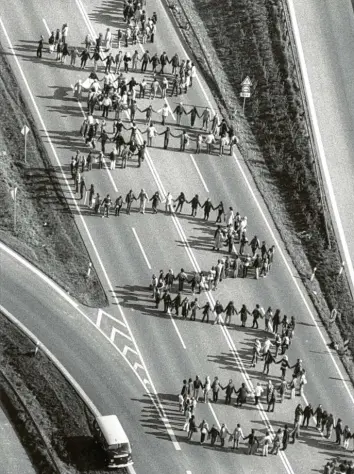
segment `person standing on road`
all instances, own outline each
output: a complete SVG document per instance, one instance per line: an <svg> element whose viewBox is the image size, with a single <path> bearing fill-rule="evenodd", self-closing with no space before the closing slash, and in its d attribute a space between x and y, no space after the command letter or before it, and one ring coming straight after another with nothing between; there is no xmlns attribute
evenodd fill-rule
<svg viewBox="0 0 354 474"><path fill-rule="evenodd" d="M175 280L178 280L178 291L181 292L183 291L184 287L184 283L187 279L187 276L183 268L181 268L181 270L175 278Z"/></svg>
<svg viewBox="0 0 354 474"><path fill-rule="evenodd" d="M255 430L253 429L252 429L250 434L246 437L244 439L246 442L248 439L248 448L247 453L248 455L252 455L256 454L257 449L259 445L259 442L255 434Z"/></svg>
<svg viewBox="0 0 354 474"><path fill-rule="evenodd" d="M310 405L309 403L305 408L303 412L303 419L302 426L308 428L310 419L314 414L311 403Z"/></svg>
<svg viewBox="0 0 354 474"><path fill-rule="evenodd" d="M44 36L42 35L41 34L36 53L37 58L42 58L42 54L44 45Z"/></svg>
<svg viewBox="0 0 354 474"><path fill-rule="evenodd" d="M222 390L225 390L225 403L226 405L230 405L231 403L231 397L234 391L236 393L235 387L231 378L228 383L225 387L222 387Z"/></svg>
<svg viewBox="0 0 354 474"><path fill-rule="evenodd" d="M202 321L203 323L205 318L206 320L206 322L209 323L209 316L211 308L209 302L205 302L207 303L202 308L203 311L202 312L203 318L202 316Z"/></svg>
<svg viewBox="0 0 354 474"><path fill-rule="evenodd" d="M207 221L209 220L210 211L213 209L213 206L210 200L210 198L206 198L208 199L204 202L203 206L201 206L204 210L204 217L203 219Z"/></svg>
<svg viewBox="0 0 354 474"><path fill-rule="evenodd" d="M157 214L157 209L158 205L161 201L161 197L160 196L159 191L156 191L152 197L151 197L150 201L152 201L152 212L155 214Z"/></svg>
<svg viewBox="0 0 354 474"><path fill-rule="evenodd" d="M89 197L88 204L90 209L92 209L93 205L93 202L95 193L94 184L91 184L90 186L89 193Z"/></svg>
<svg viewBox="0 0 354 474"><path fill-rule="evenodd" d="M174 202L178 202L178 204L176 208L176 213L180 212L182 213L184 203L186 202L185 194L182 192L181 192Z"/></svg>
<svg viewBox="0 0 354 474"><path fill-rule="evenodd" d="M177 125L180 125L181 123L181 119L183 114L186 114L186 112L183 106L183 104L181 101L176 107L174 111L172 112L176 114L176 117Z"/></svg>
<svg viewBox="0 0 354 474"><path fill-rule="evenodd" d="M145 214L145 211L146 203L148 200L148 196L145 190L142 188L138 196L138 199L140 202L139 212L143 214Z"/></svg>
<svg viewBox="0 0 354 474"><path fill-rule="evenodd" d="M214 311L216 315L215 318L214 325L219 324L220 324L221 320L221 315L224 311L224 309L221 303L217 300L214 307Z"/></svg>
<svg viewBox="0 0 354 474"><path fill-rule="evenodd" d="M197 193L191 200L192 201L187 201L188 204L191 204L191 216L196 218L197 212L198 207L201 207L201 205L199 201L199 197Z"/></svg>
<svg viewBox="0 0 354 474"><path fill-rule="evenodd" d="M129 214L130 214L131 208L131 204L132 206L133 201L137 199L134 195L133 191L131 189L126 196L125 201L127 205L126 213Z"/></svg>
<svg viewBox="0 0 354 474"><path fill-rule="evenodd" d="M123 203L123 200L121 195L116 199L115 204L115 216L119 216L120 215L120 211L122 207Z"/></svg>
<svg viewBox="0 0 354 474"><path fill-rule="evenodd" d="M109 194L107 194L107 196L102 200L101 205L101 209L103 206L103 213L102 218L107 217L108 219L109 215L109 209L111 206L112 202Z"/></svg>
<svg viewBox="0 0 354 474"><path fill-rule="evenodd" d="M171 215L173 212L173 198L170 192L168 192L166 196L165 209L166 214L169 213Z"/></svg>
<svg viewBox="0 0 354 474"><path fill-rule="evenodd" d="M231 325L232 321L231 320L232 315L237 314L237 312L234 305L234 301L230 301L227 305L224 311L225 313L225 317L224 324L227 325Z"/></svg>
<svg viewBox="0 0 354 474"><path fill-rule="evenodd" d="M217 403L218 399L218 395L221 388L222 390L218 377L214 377L214 380L211 385L211 389L213 394L213 402L216 403Z"/></svg>
<svg viewBox="0 0 354 474"><path fill-rule="evenodd" d="M85 180L83 175L81 176L80 185L80 200L82 200L84 196L84 193L87 189Z"/></svg>

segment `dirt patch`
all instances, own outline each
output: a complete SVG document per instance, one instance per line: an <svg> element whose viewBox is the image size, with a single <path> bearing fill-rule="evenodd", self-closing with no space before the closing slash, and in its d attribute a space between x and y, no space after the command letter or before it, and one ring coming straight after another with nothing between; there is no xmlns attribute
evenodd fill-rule
<svg viewBox="0 0 354 474"><path fill-rule="evenodd" d="M24 405L22 407L13 391L0 376L0 386L2 390L2 402L33 464L40 473L55 473L59 471L69 474L75 474L81 472L96 474L105 474L112 471L104 468L104 454L94 442L91 433L94 417L72 387L54 365L40 350L34 355L34 347L32 342L10 322L4 315L0 313L0 354L2 362L2 372L15 389ZM39 428L40 435L34 425L32 419ZM124 469L121 474L127 474Z"/></svg>
<svg viewBox="0 0 354 474"><path fill-rule="evenodd" d="M0 199L2 204L0 210L0 239L40 269L83 304L94 307L102 307L107 305L107 298L94 268L91 273L90 278L86 280L86 274L90 260L86 247L79 232L67 201L61 188L60 175L52 164L44 147L32 116L22 94L0 43ZM20 131L25 123L29 128L27 147L27 163L24 162L24 138ZM13 214L14 204L10 192L17 186L17 224L15 232Z"/></svg>
<svg viewBox="0 0 354 474"><path fill-rule="evenodd" d="M286 18L285 2L270 0L227 0L223 9L218 0L179 0L175 2L168 1L168 10L180 29L201 69L223 115L234 127L240 139L240 151L267 206L296 268L314 304L332 339L343 348L343 340L348 338L350 350L354 353L354 327L353 304L349 286L344 273L338 277L341 259L327 207L321 195L316 166L306 121L306 104L302 92L301 76L297 75L295 50ZM240 96L240 83L249 74L253 82L252 99L247 101L244 115ZM354 378L352 355L342 354L343 361L353 382ZM336 307L342 315L334 325L330 321L330 311ZM313 267L317 267L316 278L312 283L310 277Z"/></svg>

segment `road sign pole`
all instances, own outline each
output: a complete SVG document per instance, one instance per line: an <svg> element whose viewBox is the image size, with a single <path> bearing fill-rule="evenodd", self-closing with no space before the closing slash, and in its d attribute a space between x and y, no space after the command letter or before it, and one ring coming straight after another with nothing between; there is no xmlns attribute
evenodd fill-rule
<svg viewBox="0 0 354 474"><path fill-rule="evenodd" d="M243 115L245 113L245 109L246 97L244 97L243 100Z"/></svg>

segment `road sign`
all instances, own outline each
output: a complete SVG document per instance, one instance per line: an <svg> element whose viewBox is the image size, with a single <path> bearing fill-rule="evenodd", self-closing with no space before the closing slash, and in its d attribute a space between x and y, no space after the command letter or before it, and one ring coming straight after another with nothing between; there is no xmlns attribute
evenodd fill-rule
<svg viewBox="0 0 354 474"><path fill-rule="evenodd" d="M246 86L250 87L252 86L252 82L249 77L248 75L242 82L241 85L242 87Z"/></svg>
<svg viewBox="0 0 354 474"><path fill-rule="evenodd" d="M245 102L246 98L250 98L251 96L251 90L252 82L249 77L250 76L246 76L246 78L242 81L241 86L242 90L240 93L240 97L244 98L243 99L243 112L245 109Z"/></svg>
<svg viewBox="0 0 354 474"><path fill-rule="evenodd" d="M29 129L25 124L21 130L21 133L25 136L28 134L29 130Z"/></svg>

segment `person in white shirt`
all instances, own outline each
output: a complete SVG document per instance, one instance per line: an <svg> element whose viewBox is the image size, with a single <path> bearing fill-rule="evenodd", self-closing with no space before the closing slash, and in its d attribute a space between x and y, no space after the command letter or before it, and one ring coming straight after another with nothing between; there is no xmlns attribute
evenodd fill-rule
<svg viewBox="0 0 354 474"><path fill-rule="evenodd" d="M68 27L67 23L63 24L62 31L62 40L63 44L67 44Z"/></svg>
<svg viewBox="0 0 354 474"><path fill-rule="evenodd" d="M262 395L264 391L264 390L260 383L257 383L257 385L254 391L255 395L255 404L256 406L259 402L259 399Z"/></svg>
<svg viewBox="0 0 354 474"><path fill-rule="evenodd" d="M167 213L169 212L171 215L173 211L173 198L170 192L168 192L166 196L165 211Z"/></svg>
<svg viewBox="0 0 354 474"><path fill-rule="evenodd" d="M165 125L167 117L168 119L169 113L168 104L165 103L162 108L158 110L158 113L161 113L161 117L162 119L161 124L164 125Z"/></svg>
<svg viewBox="0 0 354 474"><path fill-rule="evenodd" d="M207 146L207 153L210 154L211 154L212 149L212 145L215 141L215 137L214 137L213 133L209 132L206 136L205 138L205 142Z"/></svg>
<svg viewBox="0 0 354 474"><path fill-rule="evenodd" d="M107 28L105 36L105 47L106 49L110 49L111 48L112 38L112 34L110 30L110 28Z"/></svg>
<svg viewBox="0 0 354 474"><path fill-rule="evenodd" d="M237 424L237 425L232 435L233 437L233 445L232 449L238 448L239 446L239 441L241 437L244 439L244 435L240 424Z"/></svg>
<svg viewBox="0 0 354 474"><path fill-rule="evenodd" d="M140 213L145 214L145 211L146 203L148 200L148 196L145 190L143 189L141 189L141 191L138 197L138 198L140 202Z"/></svg>
<svg viewBox="0 0 354 474"><path fill-rule="evenodd" d="M269 431L267 429L266 433L261 442L263 444L263 448L262 455L264 456L268 456L268 452L269 446L272 442L272 438Z"/></svg>
<svg viewBox="0 0 354 474"><path fill-rule="evenodd" d="M233 209L234 208L230 207L228 212L225 215L225 222L227 226L230 225L232 226L233 225L234 217L235 217L234 214Z"/></svg>
<svg viewBox="0 0 354 474"><path fill-rule="evenodd" d="M266 338L263 345L263 354L265 355L273 345L270 340L269 338Z"/></svg>
<svg viewBox="0 0 354 474"><path fill-rule="evenodd" d="M147 136L147 144L148 146L152 146L152 140L157 134L156 128L154 126L152 122L151 123L147 129L146 128Z"/></svg>

